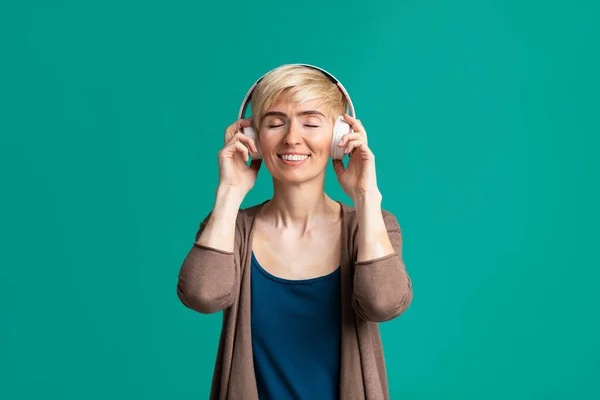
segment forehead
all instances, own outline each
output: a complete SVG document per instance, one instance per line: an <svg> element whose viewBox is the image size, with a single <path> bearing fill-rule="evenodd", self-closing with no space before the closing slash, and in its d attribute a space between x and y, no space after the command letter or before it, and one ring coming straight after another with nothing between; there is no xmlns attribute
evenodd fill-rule
<svg viewBox="0 0 600 400"><path fill-rule="evenodd" d="M295 101L291 98L282 96L276 101L271 105L267 111L272 110L284 110L282 109L296 110L298 111L311 109L318 110L323 112L326 108L324 104L322 99L316 99L304 101Z"/></svg>

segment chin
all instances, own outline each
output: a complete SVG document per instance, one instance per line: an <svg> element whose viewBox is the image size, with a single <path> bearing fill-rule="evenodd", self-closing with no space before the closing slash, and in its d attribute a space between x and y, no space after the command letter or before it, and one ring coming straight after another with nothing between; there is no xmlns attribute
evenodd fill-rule
<svg viewBox="0 0 600 400"><path fill-rule="evenodd" d="M304 174L302 175L297 175L293 176L290 174L280 174L274 178L277 180L282 183L290 184L295 185L301 184L309 182L313 180L318 176L313 174L311 175Z"/></svg>
<svg viewBox="0 0 600 400"><path fill-rule="evenodd" d="M290 168L292 169L284 168L277 168L273 177L279 181L285 183L295 184L299 184L309 182L324 176L326 166L308 165L302 168Z"/></svg>

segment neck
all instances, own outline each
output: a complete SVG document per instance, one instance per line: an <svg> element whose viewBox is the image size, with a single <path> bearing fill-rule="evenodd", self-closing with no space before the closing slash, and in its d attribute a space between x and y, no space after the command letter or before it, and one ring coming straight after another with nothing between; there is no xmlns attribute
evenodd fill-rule
<svg viewBox="0 0 600 400"><path fill-rule="evenodd" d="M328 223L333 219L337 219L339 215L339 205L324 192L324 181L314 182L297 185L284 184L274 180L274 193L273 197L263 208L263 215L270 223L279 228L296 228L302 231L307 231L316 226Z"/></svg>

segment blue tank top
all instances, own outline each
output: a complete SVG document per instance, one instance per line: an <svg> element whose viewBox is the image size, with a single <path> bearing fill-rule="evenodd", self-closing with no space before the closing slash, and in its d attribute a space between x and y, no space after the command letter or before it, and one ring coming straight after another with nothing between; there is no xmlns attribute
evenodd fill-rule
<svg viewBox="0 0 600 400"><path fill-rule="evenodd" d="M261 400L280 400L291 399L330 400L339 399L341 340L341 297L340 268L327 275L315 278L302 280L288 280L274 276L261 267L252 252L251 287L251 329L254 364L259 396Z"/></svg>

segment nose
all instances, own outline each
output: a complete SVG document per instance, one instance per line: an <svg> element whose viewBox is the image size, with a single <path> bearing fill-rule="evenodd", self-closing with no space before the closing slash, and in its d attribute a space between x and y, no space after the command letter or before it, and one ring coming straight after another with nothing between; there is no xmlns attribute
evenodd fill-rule
<svg viewBox="0 0 600 400"><path fill-rule="evenodd" d="M301 126L300 122L292 118L290 122L289 127L285 136L284 141L287 145L295 145L301 143Z"/></svg>

